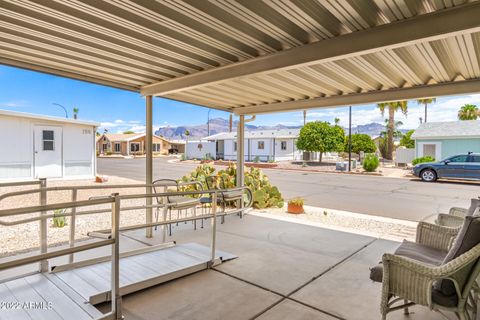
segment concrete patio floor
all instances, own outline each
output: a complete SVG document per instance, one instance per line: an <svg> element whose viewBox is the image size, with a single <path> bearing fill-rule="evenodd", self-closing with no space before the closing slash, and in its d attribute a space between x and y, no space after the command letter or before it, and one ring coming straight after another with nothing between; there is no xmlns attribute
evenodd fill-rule
<svg viewBox="0 0 480 320"><path fill-rule="evenodd" d="M217 224L217 248L235 254L238 258L207 270L123 297L123 309L126 319L256 319L267 320L286 319L290 320L323 319L380 319L379 307L381 286L369 280L369 268L379 261L383 253L393 251L399 243L359 235L247 215L243 219L228 216L225 224ZM167 238L178 243L195 242L206 245L210 243L209 223L205 222L205 228L194 231L191 224L175 226L173 236ZM395 320L418 319L426 320L445 319L440 315L420 306L415 306L408 317L400 311L389 314L388 319ZM152 239L146 239L143 230L125 233L124 236L151 244L160 243L160 228ZM108 305L102 305L99 309L107 311Z"/></svg>

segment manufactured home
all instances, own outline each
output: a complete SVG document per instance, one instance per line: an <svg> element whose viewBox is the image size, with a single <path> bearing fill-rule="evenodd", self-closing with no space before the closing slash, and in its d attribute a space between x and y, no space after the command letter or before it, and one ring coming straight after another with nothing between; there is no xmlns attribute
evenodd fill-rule
<svg viewBox="0 0 480 320"><path fill-rule="evenodd" d="M93 178L96 173L95 138L96 128L101 124L94 122L18 112L0 110L0 134L3 150L0 154L0 180L42 178Z"/></svg>
<svg viewBox="0 0 480 320"><path fill-rule="evenodd" d="M299 135L300 129L280 129L278 130L268 130L246 131L244 141L245 161L263 161L261 162L276 161L301 160L303 156L303 152L297 149L295 145ZM237 141L236 132L230 132L226 133L221 133L204 138L204 140L216 142L216 158L227 160L235 160L237 151Z"/></svg>
<svg viewBox="0 0 480 320"><path fill-rule="evenodd" d="M434 122L423 123L413 134L411 138L415 140L416 157L431 156L437 160L441 160L454 155L464 153L471 152L480 153L480 121L476 120L468 120L464 121Z"/></svg>
<svg viewBox="0 0 480 320"><path fill-rule="evenodd" d="M124 156L137 155L141 155L145 154L145 147L146 133L116 134L105 133L97 138L96 146L98 154L107 155L120 155ZM160 136L154 135L152 146L154 154L161 154L165 155L169 153L169 149L171 149L171 145L169 141Z"/></svg>

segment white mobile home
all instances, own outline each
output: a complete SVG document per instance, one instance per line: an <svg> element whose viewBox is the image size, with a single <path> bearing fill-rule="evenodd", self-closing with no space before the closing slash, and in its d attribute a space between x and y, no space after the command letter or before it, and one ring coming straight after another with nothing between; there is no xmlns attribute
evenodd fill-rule
<svg viewBox="0 0 480 320"><path fill-rule="evenodd" d="M301 160L303 153L296 148L295 144L299 134L299 129L280 129L278 130L269 130L247 131L245 133L244 148L246 161L278 161ZM204 138L207 140L216 142L216 155L218 159L231 160L235 160L237 151L236 132L231 132L227 133L221 133Z"/></svg>
<svg viewBox="0 0 480 320"><path fill-rule="evenodd" d="M0 154L0 180L13 179L50 178L92 178L96 173L95 134L98 123L86 121L0 110L0 134L3 150Z"/></svg>

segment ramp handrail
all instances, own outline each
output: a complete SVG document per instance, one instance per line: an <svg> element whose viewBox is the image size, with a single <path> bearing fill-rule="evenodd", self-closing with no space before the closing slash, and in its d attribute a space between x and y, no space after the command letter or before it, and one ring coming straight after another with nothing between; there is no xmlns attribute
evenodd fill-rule
<svg viewBox="0 0 480 320"><path fill-rule="evenodd" d="M110 196L99 199L61 203L10 209L6 209L0 210L0 217L13 216L32 213L41 212L63 208L73 208L103 204L111 204L111 226L109 238L103 240L48 252L42 252L38 254L12 260L6 262L0 263L0 270L8 269L38 262L42 263L49 259L105 246L112 245L111 264L111 297L112 303L110 312L102 316L101 319L113 319L117 320L122 319L119 287L119 233L120 201L118 194L113 194ZM40 215L29 220L47 221L48 215Z"/></svg>

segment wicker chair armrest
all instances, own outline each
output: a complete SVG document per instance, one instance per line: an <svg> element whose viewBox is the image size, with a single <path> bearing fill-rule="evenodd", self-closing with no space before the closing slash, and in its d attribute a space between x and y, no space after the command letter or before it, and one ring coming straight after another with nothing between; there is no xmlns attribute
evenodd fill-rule
<svg viewBox="0 0 480 320"><path fill-rule="evenodd" d="M461 217L465 218L468 212L468 209L466 208L457 207L453 207L449 209L449 214L453 216Z"/></svg>
<svg viewBox="0 0 480 320"><path fill-rule="evenodd" d="M438 214L435 223L441 226L455 228L461 227L465 219L464 217L448 214L440 213L441 214Z"/></svg>
<svg viewBox="0 0 480 320"><path fill-rule="evenodd" d="M416 240L417 243L439 250L448 251L454 239L459 232L459 228L453 228L425 222L419 222L417 227Z"/></svg>

